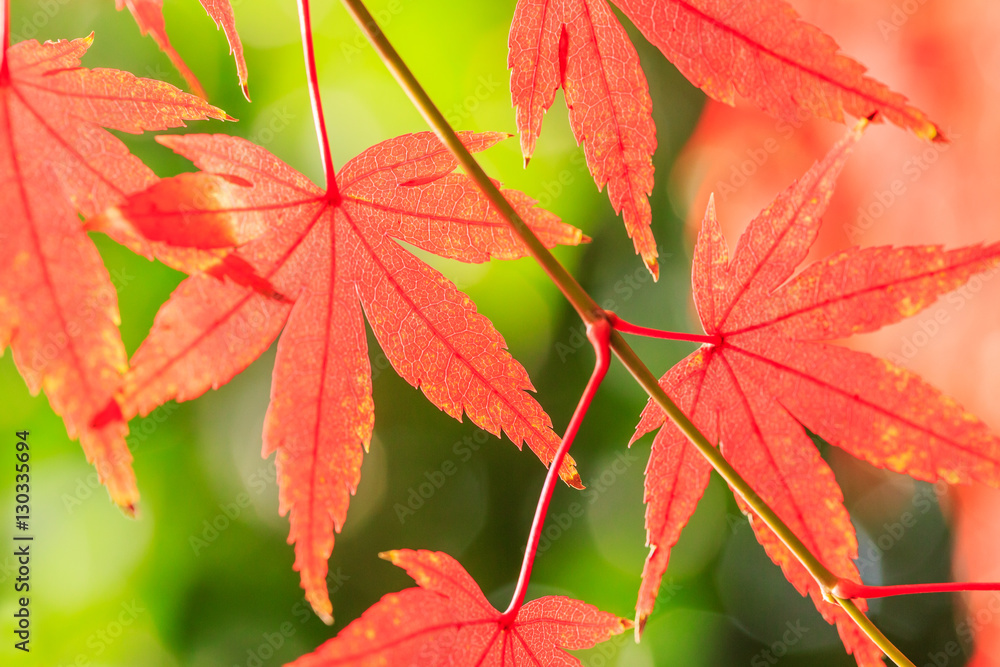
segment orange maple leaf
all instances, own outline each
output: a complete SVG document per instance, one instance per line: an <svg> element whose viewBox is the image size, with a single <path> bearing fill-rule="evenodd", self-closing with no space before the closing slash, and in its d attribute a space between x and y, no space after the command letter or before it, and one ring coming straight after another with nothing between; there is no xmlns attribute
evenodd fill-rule
<svg viewBox="0 0 1000 667"><path fill-rule="evenodd" d="M861 131L861 125L754 219L744 233L731 260L711 202L695 250L692 272L696 306L707 335L718 337L718 343L704 345L665 374L660 384L708 439L719 444L726 458L820 561L841 577L856 580L857 539L835 478L806 433L803 424L829 442L874 465L930 481L1000 483L1000 442L985 424L912 373L879 358L820 342L871 331L913 315L975 274L1000 263L1000 244L945 250L938 246L854 248L815 262L791 277L816 237L836 179ZM648 555L637 605L639 625L650 614L671 550L708 483L709 465L655 404L648 403L632 441L658 428L646 476ZM824 617L837 625L845 644L861 665L882 665L880 653L839 607L823 601L819 585L769 529L751 513L751 521L759 541L800 593L810 594Z"/></svg>
<svg viewBox="0 0 1000 667"><path fill-rule="evenodd" d="M117 294L98 252L82 228L78 215L91 215L154 183L157 177L116 138L100 126L132 133L182 126L184 120L227 117L222 111L167 84L115 70L81 68L80 59L93 41L89 38L40 44L32 39L9 47L0 66L0 206L4 212L0 227L0 352L10 344L17 367L33 394L43 388L55 412L63 417L70 437L77 438L115 502L129 513L139 497L125 441L126 423L113 419L100 428L90 428L91 421L118 389L127 361L118 328Z"/></svg>
<svg viewBox="0 0 1000 667"><path fill-rule="evenodd" d="M309 602L328 621L332 610L326 587L327 562L360 478L361 460L371 440L374 414L362 307L387 357L402 377L422 390L435 405L459 420L465 412L479 426L499 436L502 429L519 448L524 441L548 464L560 442L542 408L525 390L534 390L525 370L510 356L499 333L449 281L400 246L397 239L444 257L470 262L522 257L527 251L467 176L453 172L458 163L431 132L399 136L370 148L346 164L329 191L322 190L267 151L242 139L220 135L170 136L159 139L206 171L162 181L105 218L129 222L146 237L164 238L180 225L188 229L220 227L230 231L197 235L204 247L225 245L233 230L267 230L226 258L225 281L199 274L184 280L158 314L151 332L132 358L118 401L125 416L145 414L169 399L188 400L229 381L268 348L281 331L264 434L264 456L276 451L282 514L289 513L298 570ZM515 190L504 193L547 246L581 243L581 233ZM472 151L484 150L507 135L491 133L462 135ZM250 284L226 270L234 261L252 268L260 284ZM581 485L571 459L560 470L568 484Z"/></svg>
<svg viewBox="0 0 1000 667"><path fill-rule="evenodd" d="M622 214L627 231L654 278L658 275L656 244L650 229L651 212L647 197L652 192L654 171L651 157L657 145L648 86L633 45L606 0L518 0L509 37L512 94L524 157L531 157L545 111L552 105L557 89L563 88L575 138L584 145L588 164L599 189L606 185L614 211ZM906 103L906 98L865 75L864 66L842 54L832 38L800 18L785 0L614 0L616 4L654 45L692 82L714 98L732 105L736 91L779 118L794 118L801 110L840 122L845 111L859 118L877 114L927 139L943 139L939 129L922 112Z"/></svg>
<svg viewBox="0 0 1000 667"><path fill-rule="evenodd" d="M574 599L560 596L548 596L529 602L508 623L488 601L477 584L457 561L442 552L399 550L380 555L405 570L420 586L386 596L314 652L290 663L289 667L311 667L397 665L418 665L425 667L452 665L476 665L482 667L514 667L518 665L543 665L557 667L579 667L581 663L565 651L589 648L619 634L631 626L630 622Z"/></svg>

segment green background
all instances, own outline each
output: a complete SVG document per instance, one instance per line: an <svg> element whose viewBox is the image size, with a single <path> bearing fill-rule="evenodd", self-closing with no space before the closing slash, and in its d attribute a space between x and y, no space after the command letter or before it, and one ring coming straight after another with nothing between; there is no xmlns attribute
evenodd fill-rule
<svg viewBox="0 0 1000 667"><path fill-rule="evenodd" d="M284 518L278 516L273 460L260 459L261 428L269 394L273 349L227 385L187 404L170 404L132 423L131 445L142 497L139 520L127 520L112 506L83 455L41 396L30 397L8 354L0 360L0 428L13 460L14 431L30 430L33 475L32 650L28 657L12 649L13 558L0 555L2 664L229 667L277 666L313 649L387 593L412 585L405 574L375 556L393 547L443 550L460 560L498 608L509 600L544 471L534 456L447 417L396 376L371 337L377 429L359 489L329 565L336 626L328 629L311 614L301 595ZM579 655L586 665L766 665L824 665L854 665L810 602L799 597L763 553L724 485L715 479L674 553L659 605L639 646L628 635ZM696 124L704 97L629 26L650 83L658 132L657 183L651 201L662 266L660 283L652 284L604 195L597 192L570 131L560 92L528 169L523 169L516 137L485 153L481 160L492 175L526 192L594 238L591 245L556 253L602 304L648 326L698 332L689 302L689 245L683 226L686 202L669 187L672 163ZM625 449L645 397L620 366L613 365L573 449L588 493L558 488L528 597L563 593L631 618L644 557L642 481L650 438ZM210 94L239 123L192 122L192 132L225 132L253 139L318 183L322 177L304 74L294 1L235 2L237 23L246 51L253 105L242 99L225 39L195 0L167 0L164 10L170 38ZM506 41L514 1L397 0L370 4L392 40L457 129L515 131L506 67ZM513 354L526 366L558 431L564 428L593 363L580 323L539 269L528 260L473 266L426 257L466 292L504 335ZM313 3L318 65L334 158L338 167L368 145L426 127L336 1ZM822 447L842 481L868 557L861 572L870 583L943 580L949 575L948 537L933 487L899 483L894 491L869 492L861 465ZM97 36L84 65L117 68L183 85L167 59L110 0L14 1L11 24L15 40ZM158 308L183 277L94 235L119 292L123 338L130 354L144 338ZM921 665L955 635L952 605L943 595L876 603L874 620ZM151 135L122 137L161 177L192 169L191 165L154 142ZM657 374L694 349L694 345L635 340L635 348ZM12 474L0 477L2 517L13 516ZM909 510L916 526L872 549ZM793 643L771 648L791 626L801 629ZM443 466L457 471L434 489Z"/></svg>

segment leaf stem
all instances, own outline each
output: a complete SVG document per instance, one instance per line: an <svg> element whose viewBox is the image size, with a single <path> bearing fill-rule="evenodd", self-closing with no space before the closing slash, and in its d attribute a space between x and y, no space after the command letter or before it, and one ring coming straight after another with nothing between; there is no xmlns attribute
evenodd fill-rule
<svg viewBox="0 0 1000 667"><path fill-rule="evenodd" d="M6 84L9 79L8 59L7 54L10 44L10 0L3 0L0 8L3 12L2 35L2 41L0 41L0 48L2 48L2 52L0 52L0 85Z"/></svg>
<svg viewBox="0 0 1000 667"><path fill-rule="evenodd" d="M610 364L609 343L611 328L606 320L602 320L587 326L587 335L594 348L596 356L594 369L569 423L559 447L551 463L542 488L532 525L520 573L510 605L501 617L501 623L509 625L513 624L524 601L547 512L559 475L559 469L570 448L595 394L606 374Z"/></svg>
<svg viewBox="0 0 1000 667"><path fill-rule="evenodd" d="M1000 590L1000 583L990 582L981 583L959 582L954 582L923 584L913 584L882 586L870 586L853 582L849 580L842 580L832 589L832 593L838 597L849 599L869 599L916 594L969 591L995 591Z"/></svg>
<svg viewBox="0 0 1000 667"><path fill-rule="evenodd" d="M362 0L342 0L343 4L379 55L381 59L429 125L484 194L506 220L534 258L588 326L607 319L607 315L535 236L467 149L381 30ZM840 579L824 566L683 413L659 385L652 373L637 356L619 332L611 330L610 348L647 393L670 418L731 487L778 537L810 573L832 601L840 604L879 647L901 667L913 667L912 663L903 656L860 611L853 602L829 595Z"/></svg>
<svg viewBox="0 0 1000 667"><path fill-rule="evenodd" d="M324 112L323 111L317 72L309 6L309 0L298 0L300 27L302 35L304 56L314 120L319 148L322 156L327 195L335 204L340 198L335 176L335 171L330 148Z"/></svg>
<svg viewBox="0 0 1000 667"><path fill-rule="evenodd" d="M611 311L605 311L606 317L614 329L621 332L661 339L702 343L716 345L721 345L722 337L718 335L690 334L666 331L633 324L624 320Z"/></svg>

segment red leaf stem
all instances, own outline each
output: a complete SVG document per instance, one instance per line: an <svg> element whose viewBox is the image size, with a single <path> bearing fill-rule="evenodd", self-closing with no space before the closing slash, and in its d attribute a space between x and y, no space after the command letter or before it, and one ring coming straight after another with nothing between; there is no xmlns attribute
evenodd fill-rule
<svg viewBox="0 0 1000 667"><path fill-rule="evenodd" d="M10 37L10 5L9 0L5 0L2 4L3 14L2 33L2 39L0 39L0 69L0 85L6 82L9 77L7 59L7 51L9 47Z"/></svg>
<svg viewBox="0 0 1000 667"><path fill-rule="evenodd" d="M718 345L722 344L722 338L719 334L709 335L689 334L659 330L633 324L622 319L611 311L606 311L607 318L612 327L620 332L662 339L704 343Z"/></svg>
<svg viewBox="0 0 1000 667"><path fill-rule="evenodd" d="M323 112L316 66L309 4L309 0L299 0L299 13L306 70L310 86L310 95L319 146L323 161L327 198L334 204L339 203L340 197L335 177L335 173L332 156L330 150L324 112Z"/></svg>
<svg viewBox="0 0 1000 667"><path fill-rule="evenodd" d="M1000 583L992 582L973 583L969 582L954 582L881 586L870 586L841 579L831 592L838 597L845 599L871 599L915 594L972 591L991 591L1000 590Z"/></svg>
<svg viewBox="0 0 1000 667"><path fill-rule="evenodd" d="M570 448L595 394L606 374L610 363L610 337L612 329L610 320L600 319L587 326L587 335L594 348L596 356L594 369L575 410L546 476L535 513L521 570L510 605L501 617L501 624L509 626L514 622L523 604L546 515L558 477L560 467Z"/></svg>

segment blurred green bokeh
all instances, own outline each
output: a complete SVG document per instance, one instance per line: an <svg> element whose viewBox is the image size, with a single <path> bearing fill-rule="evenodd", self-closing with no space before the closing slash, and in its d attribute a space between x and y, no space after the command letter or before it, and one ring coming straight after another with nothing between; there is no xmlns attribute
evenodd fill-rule
<svg viewBox="0 0 1000 667"><path fill-rule="evenodd" d="M30 397L8 354L0 360L0 429L12 443L15 430L31 431L33 477L32 651L28 657L11 648L13 557L0 555L4 629L0 663L52 666L247 667L282 664L318 646L385 594L413 583L375 554L393 548L442 549L459 559L501 609L510 595L544 471L534 456L445 416L394 374L371 337L377 431L359 489L330 563L330 585L337 622L332 630L316 620L302 599L284 518L278 516L273 460L260 459L260 432L268 399L273 350L219 391L133 421L130 439L143 500L138 521L120 515L43 397ZM763 554L723 484L715 480L674 554L659 606L638 646L629 635L579 655L586 665L854 665L810 603L800 598ZM660 245L663 277L653 286L604 195L597 193L569 129L561 94L547 120L533 161L523 170L516 138L481 157L489 173L529 194L595 239L590 246L556 252L598 300L627 318L665 328L691 331L688 247L681 222L687 203L670 199L669 176L674 159L697 121L703 97L632 29L652 91L659 142L653 228ZM557 491L529 595L566 594L631 618L644 557L642 482L649 440L625 449L645 396L620 367L613 367L573 448L588 492ZM240 122L191 123L193 132L228 132L252 139L318 182L321 178L293 0L233 3L249 66L252 105L243 100L225 39L195 0L167 0L164 7L169 36L217 104ZM396 46L458 129L515 131L507 84L506 37L515 1L383 0L370 4ZM578 320L530 260L472 266L426 257L470 295L528 369L558 430L564 428L593 363ZM425 127L336 1L313 2L320 77L335 161L339 165L370 144ZM862 573L870 582L932 581L948 575L948 534L932 490L901 480L871 488L862 465L831 453L862 536ZM84 65L117 68L183 85L166 58L110 0L14 0L11 25L15 40L97 36ZM131 354L181 275L95 236L119 291L123 338ZM877 604L874 618L918 662L955 635L951 605L941 596ZM146 135L122 139L162 177L193 168ZM653 371L661 374L694 346L639 340L634 344ZM885 542L908 507L919 519L918 528ZM1 478L3 517L13 516L12 475ZM447 461L458 469L439 488L431 484Z"/></svg>

